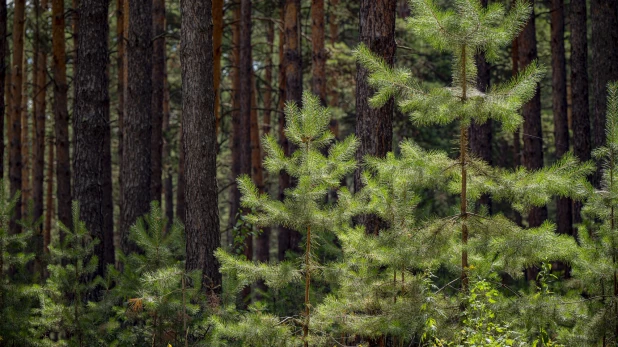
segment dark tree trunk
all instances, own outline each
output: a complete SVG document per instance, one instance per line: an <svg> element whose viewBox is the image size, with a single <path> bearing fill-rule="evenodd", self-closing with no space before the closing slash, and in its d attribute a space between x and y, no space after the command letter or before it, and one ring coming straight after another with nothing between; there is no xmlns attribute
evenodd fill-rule
<svg viewBox="0 0 618 347"><path fill-rule="evenodd" d="M24 72L23 70L24 38L25 10L25 0L16 0L14 3L14 22L12 35L13 39L13 65L11 89L12 100L11 104L13 108L10 117L10 140L9 163L10 193L13 197L22 187L22 169L21 136L22 88ZM11 233L17 233L21 232L21 227L15 222L21 219L21 199L19 199L15 208L15 211L9 227Z"/></svg>
<svg viewBox="0 0 618 347"><path fill-rule="evenodd" d="M108 79L107 68L108 62L108 44L109 26L107 18L109 1L81 0L81 12L80 34L78 41L78 52L80 60L75 77L75 93L73 126L75 139L74 150L74 190L75 200L80 204L80 215L92 237L100 240L93 253L100 259L96 274L103 276L107 265L114 263L112 246L111 255L107 254L110 243L113 247L113 237L108 229L112 227L112 208L111 194L106 194L111 175L110 141Z"/></svg>
<svg viewBox="0 0 618 347"><path fill-rule="evenodd" d="M72 25L73 35L72 39L73 39L74 50L73 54L73 65L74 71L77 71L78 59L78 41L80 29L80 13L79 9L81 0L72 0L71 24Z"/></svg>
<svg viewBox="0 0 618 347"><path fill-rule="evenodd" d="M612 0L591 0L592 54L592 60L593 65L592 74L592 93L593 109L592 147L597 148L605 144L606 136L607 84L609 82L618 80L618 1ZM597 166L597 172L594 177L593 182L597 188L600 184L601 178L602 164L599 162Z"/></svg>
<svg viewBox="0 0 618 347"><path fill-rule="evenodd" d="M127 66L126 53L126 32L128 17L128 0L116 0L116 17L117 61L117 92L118 102L117 115L118 119L117 132L118 143L117 147L118 159L118 178L119 196L122 196L122 191L123 187L122 178L123 136L123 126L125 109L126 83L127 74L126 70ZM118 231L122 223L122 213L120 213L118 220ZM119 210L122 211L121 199L118 199Z"/></svg>
<svg viewBox="0 0 618 347"><path fill-rule="evenodd" d="M357 63L356 86L356 135L360 144L356 154L356 159L360 164L366 155L371 155L383 158L392 148L392 123L394 103L393 98L381 108L376 109L369 106L368 100L376 91L368 85L368 71ZM371 51L377 54L392 66L394 62L394 57L396 48L395 37L394 38L397 0L360 0L360 41L366 45ZM359 218L358 222L365 225L367 233L376 234L382 224L377 216L367 215ZM361 175L362 171L360 167L355 171L354 180L354 190L358 192L362 188Z"/></svg>
<svg viewBox="0 0 618 347"><path fill-rule="evenodd" d="M44 179L44 170L46 138L45 130L46 124L46 107L47 53L41 32L45 32L47 29L45 22L41 23L41 17L46 18L45 13L47 10L47 0L41 4L36 0L34 4L36 13L35 46L35 60L34 103L34 118L33 159L33 185L32 183L33 195L34 219L37 220L43 215ZM41 269L44 245L43 238L43 223L34 232L34 240L35 260L39 273Z"/></svg>
<svg viewBox="0 0 618 347"><path fill-rule="evenodd" d="M65 32L64 1L60 0L53 0L52 5L52 18L53 64L52 64L54 84L54 100L53 104L55 123L56 167L56 192L58 221L70 227L72 222L71 211L71 179L69 145L68 106L67 96L68 88L66 74L66 51Z"/></svg>
<svg viewBox="0 0 618 347"><path fill-rule="evenodd" d="M224 4L224 0L212 0L213 30L213 34L214 66L213 66L215 98L215 106L214 104L216 118L217 134L219 133L220 123L220 96L221 74L222 41L223 37L224 24L223 19L224 15L223 10Z"/></svg>
<svg viewBox="0 0 618 347"><path fill-rule="evenodd" d="M335 44L339 39L339 24L337 16L337 8L340 0L330 0L329 23L330 43L333 48ZM333 71L330 77L328 85L330 86L328 100L330 106L335 107L339 107L338 81L337 74ZM338 119L335 118L330 121L330 129L336 139L339 139L339 124Z"/></svg>
<svg viewBox="0 0 618 347"><path fill-rule="evenodd" d="M587 38L587 21L586 0L571 0L570 10L571 42L571 88L573 143L573 150L575 155L582 161L587 161L591 159L591 149L589 107L589 92L587 62L588 57ZM581 214L582 202L574 202L574 223L582 223Z"/></svg>
<svg viewBox="0 0 618 347"><path fill-rule="evenodd" d="M294 102L300 106L302 101L302 66L301 43L300 0L285 0L283 8L284 36L284 53L283 57L285 76L285 98L286 102ZM286 228L279 228L278 242L280 259L285 258L285 253L290 250L298 253L301 236L299 232ZM290 176L284 173L280 175L279 182L279 194L280 198L284 197L283 191L292 185ZM280 125L280 143L284 149L286 155L290 155L292 150L291 145L283 133L283 129L285 126L285 118Z"/></svg>
<svg viewBox="0 0 618 347"><path fill-rule="evenodd" d="M326 59L325 40L324 21L325 17L324 10L324 0L312 0L311 5L311 15L312 25L311 29L312 45L312 92L319 97L323 105L326 105Z"/></svg>
<svg viewBox="0 0 618 347"><path fill-rule="evenodd" d="M29 120L30 115L28 105L30 104L28 91L30 86L34 83L35 77L32 82L28 80L28 65L32 65L34 67L28 55L28 52L24 46L23 65L22 96L21 119L21 144L22 166L22 174L21 201L22 217L28 216L29 201L31 201L30 163L30 151L32 144L29 138L30 125Z"/></svg>
<svg viewBox="0 0 618 347"><path fill-rule="evenodd" d="M186 185L185 168L185 155L184 134L183 130L184 126L184 118L181 118L179 132L180 132L179 147L178 175L177 180L176 217L184 224L186 220L186 194L185 189Z"/></svg>
<svg viewBox="0 0 618 347"><path fill-rule="evenodd" d="M129 238L130 228L138 218L148 213L151 199L151 148L152 70L152 0L130 0L129 5L129 37L127 49L128 73L126 112L123 122L123 150L121 179L123 184L121 199L122 224L120 229L121 237L121 246L124 253L128 254L136 250L136 246Z"/></svg>
<svg viewBox="0 0 618 347"><path fill-rule="evenodd" d="M49 246L51 242L51 237L52 221L54 214L53 195L54 173L54 152L55 146L53 137L48 139L47 168L46 175L47 177L45 209L45 224L43 232L43 246L44 252L47 256L49 253Z"/></svg>
<svg viewBox="0 0 618 347"><path fill-rule="evenodd" d="M239 2L234 5L232 12L233 18L232 29L232 50L231 48L232 67L230 71L232 86L231 96L232 100L231 120L232 124L231 145L231 151L232 161L231 166L232 180L230 190L230 207L228 219L227 242L232 245L234 239L233 234L237 219L240 207L240 193L237 188L236 179L242 173L246 174L249 169L245 164L247 159L243 162L242 158L243 154L242 152L245 148L244 144L248 136L249 132L249 128L243 128L244 123L242 119L240 100L241 96L240 85L240 72L241 58L240 54L241 40L241 3Z"/></svg>
<svg viewBox="0 0 618 347"><path fill-rule="evenodd" d="M543 142L542 137L541 114L540 85L533 99L526 104L523 108L524 125L523 126L523 165L530 170L535 170L543 167ZM535 19L533 14L519 37L519 67L524 68L537 59L537 49ZM530 227L535 227L540 226L547 217L547 207L531 208L528 217L528 223Z"/></svg>
<svg viewBox="0 0 618 347"><path fill-rule="evenodd" d="M252 175L252 119L253 115L252 106L253 87L254 81L252 59L251 32L252 28L251 17L252 5L251 0L241 0L240 43L240 63L239 67L240 87L240 110L239 114L240 118L240 128L235 129L239 131L233 134L234 143L240 146L235 148L240 151L239 160L239 174L243 174ZM253 260L253 236L248 232L244 237L244 255L247 260ZM243 289L242 295L243 299L243 304L250 300L251 287L248 286ZM237 205L240 206L240 193L235 186L236 193L233 198L238 199ZM237 135L240 136L237 143ZM257 119L255 125L257 128ZM237 174L234 178L238 178Z"/></svg>
<svg viewBox="0 0 618 347"><path fill-rule="evenodd" d="M173 189L172 172L173 174L172 166L170 162L171 143L170 122L170 103L169 86L167 78L167 65L164 65L164 93L163 116L162 122L163 132L163 145L162 154L164 165L165 177L163 181L163 186L165 207L165 215L168 221L168 224L172 223L174 218L173 201Z"/></svg>
<svg viewBox="0 0 618 347"><path fill-rule="evenodd" d="M272 22L267 22L267 29L268 54L266 58L265 79L264 101L263 108L264 109L262 125L262 136L270 133L271 123L272 91L272 60L274 37L274 26ZM256 259L261 262L269 262L270 246L270 228L263 228L261 233L257 236L256 243ZM259 163L252 159L252 164L254 168L258 163L259 165L262 176L264 175L262 161L262 157L260 157ZM258 136L257 143L257 148L261 150L260 139ZM252 138L252 145L254 149L256 145ZM265 191L267 189L262 182ZM262 285L261 289L266 289ZM255 135L253 131L251 135Z"/></svg>
<svg viewBox="0 0 618 347"><path fill-rule="evenodd" d="M268 46L268 52L265 61L265 87L263 99L263 108L264 110L262 124L262 136L270 133L271 123L272 91L272 59L274 39L274 25L271 21L267 23L266 35ZM256 108L252 112L252 127L253 125L253 112L255 112L256 130L252 129L252 170L256 184L261 180L262 191L266 192L267 190L264 183L263 156L260 143L258 118ZM256 248L255 252L257 261L267 263L270 259L270 240L271 228L262 228L256 239ZM256 286L258 288L257 299L259 300L263 299L261 292L264 292L268 289L263 281L259 281ZM254 84L254 93L252 103L256 103L256 97L257 89ZM259 152L259 158L255 157Z"/></svg>
<svg viewBox="0 0 618 347"><path fill-rule="evenodd" d="M472 123L469 130L469 141L471 153L475 156L492 165L492 121L488 120L487 122L480 124ZM490 83L490 67L488 62L486 61L484 53L481 53L476 56L476 60L478 71L477 86L480 91L485 92L488 90ZM491 212L491 203L489 195L483 195L479 201L480 204L486 206ZM487 7L487 0L481 0L483 7Z"/></svg>
<svg viewBox="0 0 618 347"><path fill-rule="evenodd" d="M217 184L216 177L216 118L214 112L212 19L212 5L210 0L184 0L181 4L182 23L181 36L181 54L184 126L183 131L185 140L186 162L187 188L186 241L186 270L201 270L204 288L212 295L220 294L221 290L221 277L217 260L213 253L220 245Z"/></svg>
<svg viewBox="0 0 618 347"><path fill-rule="evenodd" d="M5 79L7 75L8 64L7 57L9 53L8 51L7 28L7 7L6 0L0 0L0 134L2 134L0 144L0 179L4 180L4 153L5 147L4 143L5 139L4 134L4 123L6 106L5 103Z"/></svg>
<svg viewBox="0 0 618 347"><path fill-rule="evenodd" d="M565 57L564 34L564 0L551 0L551 43L552 65L552 92L556 157L561 158L565 153L569 151L569 132L568 125L567 102L566 66ZM572 224L572 203L571 199L565 198L557 198L557 217L558 233L571 235L573 233Z"/></svg>
<svg viewBox="0 0 618 347"><path fill-rule="evenodd" d="M153 51L152 62L153 66L152 75L152 110L151 165L152 169L151 184L151 199L161 202L162 186L162 147L163 143L162 132L163 105L164 93L165 40L164 34L165 30L165 0L153 0Z"/></svg>

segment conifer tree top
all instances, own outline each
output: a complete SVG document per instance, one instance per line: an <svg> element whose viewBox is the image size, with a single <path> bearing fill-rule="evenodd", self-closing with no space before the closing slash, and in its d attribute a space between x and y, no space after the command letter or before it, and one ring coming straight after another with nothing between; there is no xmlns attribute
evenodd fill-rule
<svg viewBox="0 0 618 347"><path fill-rule="evenodd" d="M455 10L440 10L433 0L410 0L413 14L408 20L407 26L414 35L426 41L438 50L451 53L453 58L451 86L439 88L428 86L416 79L408 69L391 67L382 59L370 51L368 47L361 44L356 52L357 60L370 71L369 82L377 91L370 99L370 104L375 107L380 107L394 96L402 111L409 114L414 122L420 125L447 124L458 119L465 126L474 118L480 124L491 118L499 121L507 131L512 131L524 121L517 111L534 96L537 85L543 76L543 69L535 62L531 64L509 82L493 86L488 92L484 93L476 89L477 73L475 54L484 53L486 58L490 62L497 59L499 50L510 43L523 28L532 10L526 1L517 1L508 13L502 4L494 3L485 8L481 5L479 0L455 0Z"/></svg>

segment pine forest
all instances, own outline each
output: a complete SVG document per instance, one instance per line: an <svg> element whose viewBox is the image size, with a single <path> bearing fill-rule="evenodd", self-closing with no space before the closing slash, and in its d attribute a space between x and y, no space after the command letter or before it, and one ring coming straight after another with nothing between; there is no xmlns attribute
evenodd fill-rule
<svg viewBox="0 0 618 347"><path fill-rule="evenodd" d="M618 347L618 0L0 0L0 346L237 347Z"/></svg>

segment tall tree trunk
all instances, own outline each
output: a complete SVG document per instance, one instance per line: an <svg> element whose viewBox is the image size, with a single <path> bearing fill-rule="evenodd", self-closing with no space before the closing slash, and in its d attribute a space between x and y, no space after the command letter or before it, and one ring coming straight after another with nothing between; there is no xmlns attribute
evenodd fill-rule
<svg viewBox="0 0 618 347"><path fill-rule="evenodd" d="M48 140L47 159L47 169L46 173L47 179L45 203L45 224L43 232L43 246L44 252L47 256L49 253L49 246L51 242L51 231L53 223L52 222L54 214L53 194L54 176L54 153L55 145L53 136L49 136Z"/></svg>
<svg viewBox="0 0 618 347"><path fill-rule="evenodd" d="M164 82L165 50L165 0L153 0L153 56L152 61L153 65L152 76L152 110L151 165L152 169L151 184L151 199L161 202L162 186L162 147L163 143L162 134L163 103L164 93Z"/></svg>
<svg viewBox="0 0 618 347"><path fill-rule="evenodd" d="M36 62L35 66L34 101L34 122L35 136L33 139L33 169L32 176L33 178L32 191L34 206L33 216L36 221L42 217L44 209L43 203L45 171L44 173L46 138L46 94L47 72L47 57L46 46L43 40L41 33L47 31L47 23L40 18L46 18L47 4L45 0L40 5L38 0L35 0L36 23L35 34L35 55ZM42 223L35 232L35 262L40 266L42 263L41 257L44 253L43 230Z"/></svg>
<svg viewBox="0 0 618 347"><path fill-rule="evenodd" d="M360 144L356 154L356 159L360 163L366 155L384 157L386 153L392 150L392 123L394 103L393 98L381 108L373 108L369 106L368 100L376 91L368 85L368 70L357 63L356 86L356 134ZM360 0L360 41L366 45L371 51L379 55L388 65L393 66L396 45L394 36L397 0ZM376 234L382 224L379 218L373 215L367 215L359 217L358 222L365 225L367 233ZM355 171L354 180L354 188L357 192L362 188L361 175L362 171L360 167Z"/></svg>
<svg viewBox="0 0 618 347"><path fill-rule="evenodd" d="M118 106L117 112L118 116L117 134L118 144L117 150L118 156L118 196L122 197L123 184L122 179L123 138L123 128L125 109L126 111L125 101L127 93L127 59L126 52L129 12L128 5L128 0L116 0L116 10L117 20L116 25L117 45L117 84ZM119 247L119 232L122 225L122 212L118 217L117 225L116 244ZM117 203L121 212L122 210L122 199L119 197Z"/></svg>
<svg viewBox="0 0 618 347"><path fill-rule="evenodd" d="M71 216L71 179L69 145L68 106L67 96L68 88L66 74L66 49L65 34L64 1L60 0L52 0L52 26L53 56L52 64L54 84L54 100L53 104L55 123L55 139L57 163L56 164L56 190L58 221L70 227L72 219Z"/></svg>
<svg viewBox="0 0 618 347"><path fill-rule="evenodd" d="M252 120L253 114L252 105L253 87L254 81L252 59L251 33L252 27L251 18L252 4L251 0L241 0L240 5L240 63L238 71L240 81L239 98L240 111L238 114L239 118L233 123L235 131L233 135L234 147L239 153L233 157L238 160L233 163L233 172L237 171L233 178L235 179L240 175L252 175ZM247 260L253 260L253 236L248 232L244 237L244 255ZM243 290L241 294L243 300L242 305L250 301L251 287L247 286ZM234 206L240 207L240 193L236 185L233 192Z"/></svg>
<svg viewBox="0 0 618 347"><path fill-rule="evenodd" d="M284 57L283 57L285 76L285 98L286 102L296 102L300 107L302 99L302 66L301 43L300 0L285 0L283 8L284 38ZM280 258L285 256L286 251L290 250L298 252L301 236L299 232L281 226L278 237ZM282 199L284 190L291 186L291 178L286 174L281 174L279 186L280 191L279 195ZM285 119L282 119L280 134L281 143L286 155L290 155L291 151L290 144L282 132L285 125Z"/></svg>
<svg viewBox="0 0 618 347"><path fill-rule="evenodd" d="M472 154L490 164L492 164L492 120L487 120L484 124L477 124L474 120L469 129L469 138L470 150ZM487 91L490 85L490 64L486 61L484 52L476 55L476 61L478 72L477 87L480 91L485 92ZM487 207L491 212L491 201L489 195L486 194L480 197L479 203ZM488 0L481 0L482 6L486 8Z"/></svg>
<svg viewBox="0 0 618 347"><path fill-rule="evenodd" d="M107 18L109 1L81 0L80 14L81 18L77 50L80 62L77 66L75 77L74 122L73 124L75 140L74 149L74 190L75 200L80 204L80 215L92 237L100 240L93 252L99 259L96 275L103 276L107 265L115 262L106 252L109 244L113 244L113 235L106 229L114 225L108 221L113 216L109 209L112 205L111 196L105 192L106 182L111 175L110 145L109 138L110 129L108 108L109 104L107 67L108 63L108 44L109 26Z"/></svg>
<svg viewBox="0 0 618 347"><path fill-rule="evenodd" d="M597 148L605 144L606 119L607 101L607 86L608 82L618 80L618 1L598 0L591 0L592 54L592 60L593 65L592 74L593 130L592 137L592 147ZM592 182L598 187L601 181L602 164L599 162L597 166L597 171Z"/></svg>
<svg viewBox="0 0 618 347"><path fill-rule="evenodd" d="M267 24L267 38L268 52L265 63L266 64L265 73L265 81L266 87L264 91L263 105L262 136L270 133L271 124L272 92L273 94L272 83L272 63L273 65L272 55L274 51L273 47L274 41L274 25L270 20ZM256 259L261 262L268 262L270 251L270 229L263 228L261 233L257 236L256 245ZM254 168L258 165L263 177L262 157L259 158L259 163L256 161L254 149L256 148L261 149L260 145L259 130L257 132L258 134L257 143L254 138L255 132L252 127L252 163ZM262 184L265 191L266 187Z"/></svg>
<svg viewBox="0 0 618 347"><path fill-rule="evenodd" d="M541 111L540 86L539 86L534 97L523 108L524 125L523 126L523 165L530 170L535 170L543 167L543 145L541 119ZM524 68L537 59L537 48L535 18L533 13L519 37L519 67ZM528 217L528 223L530 227L535 227L540 226L547 217L547 207L531 208Z"/></svg>
<svg viewBox="0 0 618 347"><path fill-rule="evenodd" d="M186 194L185 189L186 185L185 168L185 149L184 130L183 132L184 124L184 117L180 119L179 136L179 155L177 184L176 213L176 217L184 224L186 220Z"/></svg>
<svg viewBox="0 0 618 347"><path fill-rule="evenodd" d="M151 196L151 136L152 129L151 120L152 96L152 0L131 0L129 4L129 36L127 49L128 69L126 112L123 121L123 136L122 181L123 185L121 199L122 224L120 229L122 250L126 254L136 251L136 246L129 238L130 227L134 224L137 219L148 213Z"/></svg>
<svg viewBox="0 0 618 347"><path fill-rule="evenodd" d="M221 113L220 112L220 96L221 74L222 43L224 26L223 19L223 10L224 0L212 0L213 33L213 44L214 56L213 77L215 96L215 102L214 106L216 119L216 126L217 134L219 133Z"/></svg>
<svg viewBox="0 0 618 347"><path fill-rule="evenodd" d="M28 215L29 202L31 201L30 168L30 150L31 146L29 130L30 129L29 118L28 86L30 85L30 81L28 79L28 64L29 61L26 49L24 45L23 64L22 96L21 117L21 143L22 165L22 177L21 196L22 202L21 206L22 212L22 217L27 217Z"/></svg>
<svg viewBox="0 0 618 347"><path fill-rule="evenodd" d="M587 21L586 0L571 0L570 10L571 42L571 86L572 118L573 140L573 150L578 159L582 161L587 161L591 159L591 144L590 131L588 69L587 64L588 57L587 38ZM574 202L574 223L582 223L581 213L582 202Z"/></svg>
<svg viewBox="0 0 618 347"><path fill-rule="evenodd" d="M217 260L213 253L220 245L217 184L216 177L216 120L214 112L213 63L212 20L212 5L210 0L186 0L181 3L182 26L181 33L181 54L184 126L183 130L185 142L187 181L191 183L186 187L187 203L186 226L186 270L202 270L202 285L212 296L221 293L221 277Z"/></svg>
<svg viewBox="0 0 618 347"><path fill-rule="evenodd" d="M316 94L320 99L323 105L326 105L326 57L325 42L324 21L325 17L324 8L324 0L311 0L311 15L312 25L311 29L312 45L312 93Z"/></svg>
<svg viewBox="0 0 618 347"><path fill-rule="evenodd" d="M10 119L11 124L10 133L10 151L9 164L10 192L11 196L15 195L22 187L22 179L21 128L22 96L23 72L24 36L25 12L25 0L16 0L14 3L14 22L12 35L13 39L13 67L11 89L12 100L11 104L13 108ZM21 227L15 222L21 219L21 204L22 200L19 199L15 208L15 212L9 227L11 233L21 233Z"/></svg>
<svg viewBox="0 0 618 347"><path fill-rule="evenodd" d="M337 16L337 8L340 0L330 0L329 22L330 44L334 48L339 39L339 24ZM336 71L333 71L329 82L329 94L328 99L330 107L338 107L339 105L338 80ZM330 129L337 140L339 137L339 123L337 119L333 118L330 123Z"/></svg>
<svg viewBox="0 0 618 347"><path fill-rule="evenodd" d="M6 0L0 0L0 132L1 136L0 147L0 180L4 181L4 152L5 148L4 123L6 106L5 103L5 94L6 78L11 75L6 73L9 66L7 58L9 54L8 50L7 29L7 5Z"/></svg>
<svg viewBox="0 0 618 347"><path fill-rule="evenodd" d="M554 123L554 129L556 152L556 157L560 158L569 151L569 132L568 125L567 102L566 66L565 57L564 34L564 0L551 0L551 43L552 65L552 92ZM557 217L558 233L571 235L573 233L572 224L572 203L571 199L565 198L557 198Z"/></svg>
<svg viewBox="0 0 618 347"><path fill-rule="evenodd" d="M73 71L77 71L78 59L78 41L80 29L80 13L79 9L81 0L72 0L71 24L73 33L73 46L74 50L73 55Z"/></svg>
<svg viewBox="0 0 618 347"><path fill-rule="evenodd" d="M257 107L257 92L258 92L255 80L255 76L251 76L251 88L252 86L251 97L250 124L250 141L251 163L251 176L258 189L261 193L265 193L264 184L264 178L262 162L262 153L260 143L260 131ZM256 248L256 260L268 262L269 258L268 255L269 249L268 245L270 232L270 228L261 228L261 234L257 237ZM253 256L246 251L246 256ZM252 260L252 257L247 258Z"/></svg>
<svg viewBox="0 0 618 347"><path fill-rule="evenodd" d="M266 33L268 52L265 61L265 87L263 101L262 135L270 134L271 122L272 92L272 66L273 62L272 57L274 51L273 47L274 41L274 25L272 21L266 22ZM251 130L252 150L252 172L256 184L260 183L262 191L267 192L264 182L264 177L263 164L262 160L263 156L261 149L257 111L257 102L256 100L257 88L254 84L254 91L252 97L252 126ZM256 250L255 252L257 261L267 263L270 259L270 240L271 228L262 228L256 239ZM267 288L263 281L259 281L256 286L258 288L257 299L259 300L263 299L261 293L266 292ZM256 129L253 128L254 116L255 112ZM259 154L259 158L255 157Z"/></svg>
<svg viewBox="0 0 618 347"><path fill-rule="evenodd" d="M278 57L279 55L278 76L278 103L277 107L278 113L278 134L279 144L287 155L289 154L287 137L284 136L285 120L284 112L286 97L286 84L285 61L285 31L280 29L279 34ZM289 240L289 230L283 227L279 227L277 235L278 249L278 260L284 260L287 250L290 249ZM278 178L278 196L279 200L284 200L284 189L290 185L290 177L285 172L281 172ZM280 0L280 16L281 24L285 22L284 0Z"/></svg>
<svg viewBox="0 0 618 347"><path fill-rule="evenodd" d="M165 210L165 215L168 220L168 224L172 223L174 218L173 203L173 187L172 174L173 172L170 157L171 149L170 118L170 102L169 87L167 73L167 64L164 67L164 93L163 116L162 122L163 132L163 145L162 154L165 171L163 183Z"/></svg>
<svg viewBox="0 0 618 347"><path fill-rule="evenodd" d="M228 219L228 225L226 234L227 242L231 244L234 237L232 236L240 207L240 194L237 187L236 178L241 174L247 174L249 169L244 163L241 158L244 147L243 145L246 141L249 129L243 127L240 99L241 95L240 88L240 73L241 57L240 53L241 41L241 3L237 1L232 11L233 21L231 30L232 32L232 45L231 52L232 66L230 73L232 88L231 94L232 100L231 120L232 124L231 145L231 151L232 161L231 166L232 180L230 190L230 207Z"/></svg>

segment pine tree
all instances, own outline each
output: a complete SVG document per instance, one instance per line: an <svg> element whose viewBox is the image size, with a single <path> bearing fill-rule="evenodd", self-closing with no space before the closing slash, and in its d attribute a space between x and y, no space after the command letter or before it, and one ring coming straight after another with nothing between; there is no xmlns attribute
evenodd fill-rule
<svg viewBox="0 0 618 347"><path fill-rule="evenodd" d="M77 202L73 202L72 221L72 230L59 221L58 227L64 238L55 238L49 248L50 260L47 268L49 276L44 285L38 292L39 307L35 312L35 319L33 319L33 335L40 339L39 344L46 346L64 345L73 346L86 346L90 345L99 338L96 330L92 329L98 320L90 301L96 298L95 294L96 288L102 285L102 277L96 276L99 258L93 252L100 240L92 238L85 225L80 219L80 210Z"/></svg>
<svg viewBox="0 0 618 347"><path fill-rule="evenodd" d="M304 253L298 261L286 261L276 264L254 263L229 254L222 250L217 250L217 256L222 265L221 271L236 278L238 290L261 279L271 288L276 289L281 288L290 283L304 282L304 313L301 321L303 341L306 347L312 338L310 334L311 278L320 274L322 266L315 257L318 241L343 221L352 217L344 209L324 203L330 189L339 190L341 195L347 195L347 188L341 188L341 179L354 170L356 166L354 155L358 145L356 138L352 136L330 147L326 156L320 151L332 142L333 136L329 130L330 116L328 109L322 107L318 98L306 92L303 96L303 109L292 103L286 105L286 124L285 133L290 142L299 148L287 157L274 136L268 135L264 137L263 146L267 155L263 166L274 176L283 170L298 181L298 186L285 190L285 200L279 201L259 192L249 176L242 176L237 180L242 193L242 205L252 211L246 217L247 222L261 227L270 226L283 226L302 234L304 238ZM251 319L249 315L244 319Z"/></svg>
<svg viewBox="0 0 618 347"><path fill-rule="evenodd" d="M582 286L582 290L591 299L588 304L590 318L581 320L582 326L580 330L585 338L585 343L607 346L614 345L618 339L618 279L617 260L618 238L616 216L618 209L618 137L618 82L608 84L607 92L606 137L605 145L594 150L593 155L603 168L601 185L598 190L590 190L588 199L584 205L582 212L589 222L580 228L579 237L581 248L581 255L573 267L573 275Z"/></svg>
<svg viewBox="0 0 618 347"><path fill-rule="evenodd" d="M427 85L417 80L408 69L394 69L363 45L358 48L356 55L362 65L370 71L369 82L377 91L369 100L372 107L381 107L394 96L400 109L418 126L443 125L459 122L459 157L455 160L442 153L427 152L410 142L401 144L401 158L366 159L369 174L364 174L369 188L374 185L373 191L362 192L355 199L363 199L363 194L375 195L381 203L392 207L379 206L373 213L382 214L389 223L384 236L401 234L400 228L412 236L410 241L398 240L387 243L380 237L375 240L368 238L346 244L346 237L340 237L344 243L344 263L359 263L345 258L356 253L373 262L358 271L369 288L385 281L385 274L412 272L406 276L411 285L422 282L423 271L437 271L439 265L453 274L459 267L461 289L464 294L469 291L469 277L487 278L494 273L520 278L523 268L549 261L573 261L575 257L575 243L567 237L554 235L555 225L546 222L537 227L524 229L500 214L491 215L485 210L474 214L467 206L473 206L486 194L494 201L503 201L521 213L548 204L554 196L582 199L588 186L585 178L593 169L590 163L580 163L568 152L553 166L535 170L520 168L509 170L492 167L469 153L468 128L472 121L481 124L490 119L500 122L504 131L513 131L523 122L518 110L532 97L544 70L534 62L509 82L493 86L484 93L477 88L477 69L474 55L482 51L489 63L496 61L500 47L508 45L523 27L532 9L524 2L516 2L511 11L506 13L503 5L495 3L485 8L477 1L456 1L454 10L440 10L433 1L412 0L413 15L408 21L408 27L417 37L425 40L438 50L450 53L453 57L453 80L451 86L442 88ZM392 310L396 310L399 292L405 292L405 288L397 290L390 285L393 304L361 309L345 316L346 321L350 316L351 332L368 337L387 335L410 339L410 334L422 335L422 322L405 319L397 322ZM414 193L428 188L459 196L459 205L452 215L442 216L415 223L413 219ZM441 250L438 256L425 255L418 258L398 254L403 244L416 245L417 252ZM382 332L379 324L354 326L356 316L364 316L367 320L383 318ZM342 302L364 303L351 295L354 291L343 291L335 299ZM407 184L408 196L401 198L402 187L394 188L398 179ZM385 294L378 292L366 296L379 304ZM404 335L391 329L407 323ZM409 209L406 213L391 200ZM465 301L460 306L468 313ZM382 183L372 185L372 179ZM391 169L391 176L385 175Z"/></svg>
<svg viewBox="0 0 618 347"><path fill-rule="evenodd" d="M201 284L201 271L185 271L184 232L182 225L178 222L169 224L157 201L152 201L149 215L139 219L131 228L130 237L140 252L120 256L124 269L121 273L112 267L108 268L108 283L116 282L106 299L112 303L114 314L110 318L109 341L124 345L136 344L147 341L157 346L169 343L176 345L186 341L186 337L196 329L186 329L202 311L200 306L194 303L204 301Z"/></svg>
<svg viewBox="0 0 618 347"><path fill-rule="evenodd" d="M28 337L28 322L31 313L30 306L29 284L17 279L23 276L17 276L25 267L28 262L34 258L33 254L24 252L29 241L33 234L31 230L25 229L21 234L13 234L9 232L9 222L20 196L16 195L10 198L3 182L0 181L0 317L0 343L4 345L21 345Z"/></svg>
<svg viewBox="0 0 618 347"><path fill-rule="evenodd" d="M458 121L460 126L459 145L459 159L444 168L443 176L457 168L459 172L452 182L451 192L460 194L460 207L457 219L461 234L461 272L462 288L466 289L468 262L468 251L469 225L484 220L469 212L468 205L478 198L480 193L494 194L496 199L506 199L516 203L515 207L519 209L545 205L550 194L565 196L577 193L567 184L582 179L589 167L585 165L579 166L572 156L568 155L552 168L529 172L521 168L511 173L489 168L483 161L470 157L468 147L468 125L474 119L478 125L489 119L500 121L505 130L512 131L523 121L518 111L534 95L536 87L543 73L536 63L529 66L518 76L509 82L492 87L487 93L476 90L477 70L473 54L479 51L485 52L486 59L491 62L497 58L498 50L509 44L522 28L532 10L525 2L517 2L512 10L506 15L503 5L495 4L484 10L478 1L456 1L456 11L442 11L431 1L412 0L415 15L408 20L408 26L415 35L426 40L435 48L453 54L453 86L443 88L429 87L416 80L409 71L402 69L393 69L362 45L358 49L357 56L361 63L371 72L370 81L377 91L370 101L374 107L379 107L395 96L402 111L409 114L412 121L419 125L444 124ZM499 222L504 230L516 228L505 220ZM552 178L552 183L538 181L542 178Z"/></svg>

